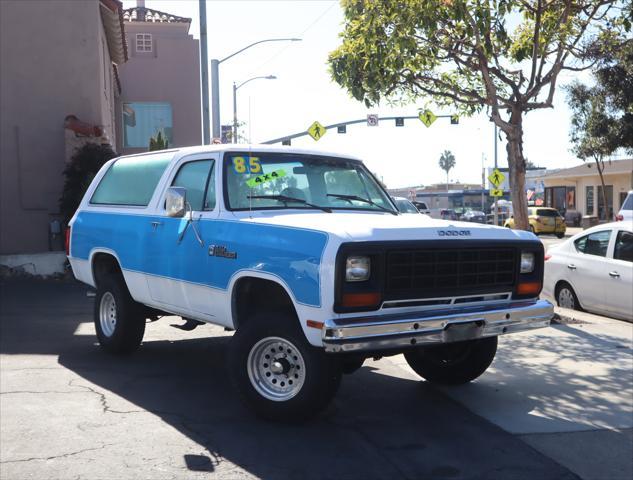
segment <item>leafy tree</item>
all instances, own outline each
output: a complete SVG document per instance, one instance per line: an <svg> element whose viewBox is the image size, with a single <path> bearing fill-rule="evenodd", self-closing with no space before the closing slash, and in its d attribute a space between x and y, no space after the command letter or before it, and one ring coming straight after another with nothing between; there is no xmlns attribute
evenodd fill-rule
<svg viewBox="0 0 633 480"><path fill-rule="evenodd" d="M484 109L506 137L511 194L516 225L524 230L528 227L525 191L525 163L523 153L523 122L525 114L533 109L552 108L559 72L566 70L579 70L589 66L583 55L588 38L613 34L623 29L630 29L630 23L623 9L631 11L631 0L402 0L396 1L342 0L345 17L345 28L342 34L342 44L330 55L329 62L333 79L348 90L352 96L368 105L377 104L383 98L393 101L410 102L420 98L430 98L440 106L456 106L464 116Z"/></svg>
<svg viewBox="0 0 633 480"><path fill-rule="evenodd" d="M567 100L572 112L570 138L574 145L573 152L583 160L594 159L602 186L602 201L605 208L604 215L608 218L605 182L603 176L605 158L622 149L628 152L633 152L633 40L629 39L622 42L598 42L589 52L588 58L596 62L593 73L595 82L592 87L577 81L567 87Z"/></svg>
<svg viewBox="0 0 633 480"><path fill-rule="evenodd" d="M441 155L439 161L439 165L442 170L446 171L447 181L447 192L449 189L449 171L456 165L456 160L454 155L450 150L445 150Z"/></svg>
<svg viewBox="0 0 633 480"><path fill-rule="evenodd" d="M153 151L162 150L168 149L169 144L167 138L163 136L162 132L159 130L155 137L150 137L149 147L149 151Z"/></svg>
<svg viewBox="0 0 633 480"><path fill-rule="evenodd" d="M66 223L71 219L88 187L96 174L105 163L118 155L109 145L105 145L92 143L88 143L76 151L70 162L66 167L63 172L65 179L61 197L59 201L60 211Z"/></svg>

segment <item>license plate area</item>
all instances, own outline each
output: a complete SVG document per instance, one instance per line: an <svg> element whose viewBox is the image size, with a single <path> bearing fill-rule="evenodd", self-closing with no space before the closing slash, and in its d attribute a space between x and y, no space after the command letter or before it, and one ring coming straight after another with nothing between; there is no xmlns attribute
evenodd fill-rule
<svg viewBox="0 0 633 480"><path fill-rule="evenodd" d="M442 333L443 341L446 343L464 341L479 338L482 336L483 330L486 322L482 319L480 320L476 320L465 322L448 324L444 329Z"/></svg>

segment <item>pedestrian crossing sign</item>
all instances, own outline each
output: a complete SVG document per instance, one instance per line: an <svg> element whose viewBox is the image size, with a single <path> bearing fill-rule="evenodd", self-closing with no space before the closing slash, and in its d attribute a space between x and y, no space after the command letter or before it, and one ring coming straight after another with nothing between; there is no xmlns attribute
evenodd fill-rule
<svg viewBox="0 0 633 480"><path fill-rule="evenodd" d="M310 136L316 141L320 140L325 134L327 130L324 126L317 121L315 121L308 129L307 131Z"/></svg>
<svg viewBox="0 0 633 480"><path fill-rule="evenodd" d="M503 190L499 189L491 189L490 192L490 196L495 197L499 197L503 196Z"/></svg>
<svg viewBox="0 0 633 480"><path fill-rule="evenodd" d="M496 187L498 187L502 184L505 179L505 175L497 168L495 168L492 173L488 176L490 183Z"/></svg>
<svg viewBox="0 0 633 480"><path fill-rule="evenodd" d="M419 118L422 122L427 128L429 127L436 121L437 117L433 112L427 109L427 110L420 112L418 116Z"/></svg>

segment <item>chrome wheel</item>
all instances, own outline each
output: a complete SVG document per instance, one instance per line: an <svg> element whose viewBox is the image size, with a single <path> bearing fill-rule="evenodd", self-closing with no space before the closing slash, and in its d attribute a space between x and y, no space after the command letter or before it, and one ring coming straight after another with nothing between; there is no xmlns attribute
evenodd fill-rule
<svg viewBox="0 0 633 480"><path fill-rule="evenodd" d="M249 352L247 363L248 376L255 390L266 399L281 402L289 400L298 394L304 384L305 376L305 362L299 350L290 342L280 337L267 337L256 343Z"/></svg>
<svg viewBox="0 0 633 480"><path fill-rule="evenodd" d="M101 299L99 311L100 326L103 333L106 337L111 337L115 331L117 319L116 302L114 296L109 292L105 292Z"/></svg>
<svg viewBox="0 0 633 480"><path fill-rule="evenodd" d="M568 287L563 287L559 290L558 297L558 305L563 308L572 309L576 308L574 295Z"/></svg>

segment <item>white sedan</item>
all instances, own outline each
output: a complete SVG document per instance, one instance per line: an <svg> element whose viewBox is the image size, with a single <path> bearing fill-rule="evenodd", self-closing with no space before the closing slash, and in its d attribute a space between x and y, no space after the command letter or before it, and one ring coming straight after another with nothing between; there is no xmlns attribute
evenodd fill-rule
<svg viewBox="0 0 633 480"><path fill-rule="evenodd" d="M633 221L624 221L595 226L576 235L562 243L550 248L545 256L544 286L543 293L555 298L560 307L584 310L633 321Z"/></svg>

